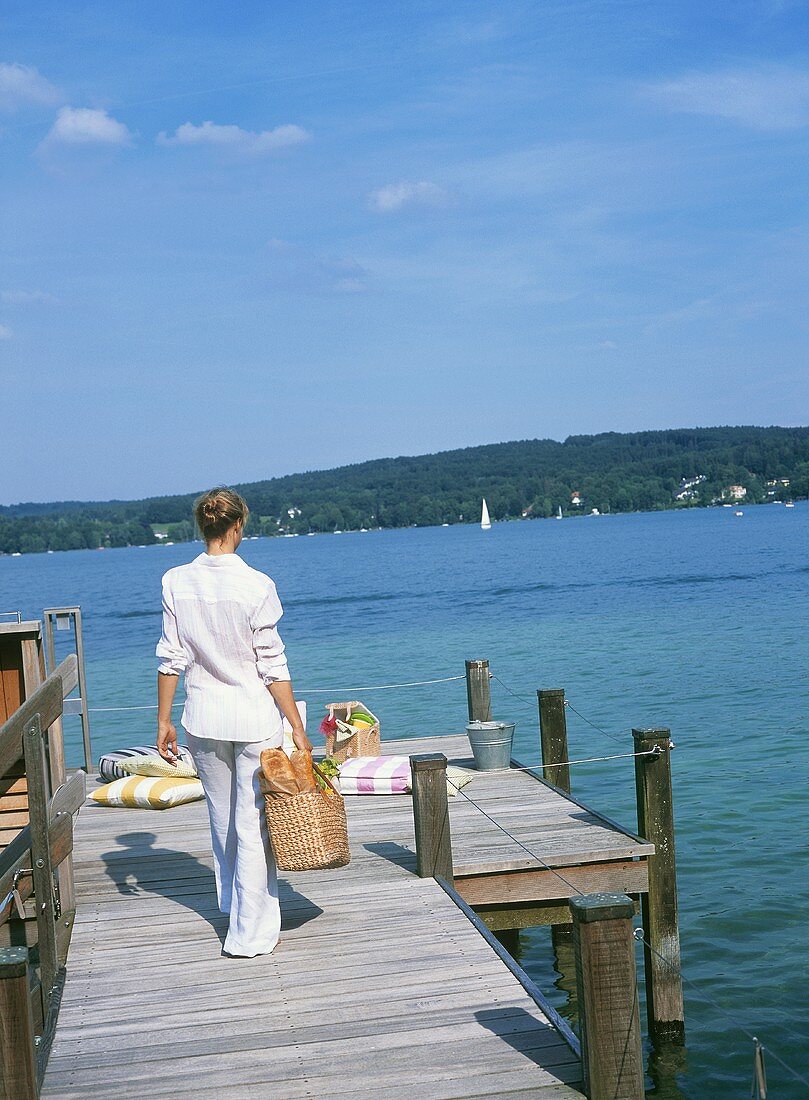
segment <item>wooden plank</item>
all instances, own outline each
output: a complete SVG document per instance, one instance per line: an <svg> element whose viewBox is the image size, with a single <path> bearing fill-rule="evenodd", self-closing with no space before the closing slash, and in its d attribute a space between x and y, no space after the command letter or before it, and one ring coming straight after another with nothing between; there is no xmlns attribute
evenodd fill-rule
<svg viewBox="0 0 809 1100"><path fill-rule="evenodd" d="M323 1025L329 1013L339 1013L344 998L350 999L357 989L367 988L372 1001L378 990L386 990L390 998L389 964L387 975L380 969L368 976L361 966L345 968L327 982L298 982L297 976L308 964L304 955L276 967L228 967L218 952L216 957L205 956L206 967L189 965L185 959L174 969L172 986L183 991L182 1002L190 1010L208 1010L210 1018L219 1019L219 1014L241 1004L276 1004L272 997L282 992L286 1011L316 1007ZM76 960L71 950L71 977L68 991L82 1027L94 1019L109 1031L113 1020L120 1019L115 1008L122 1002L113 995L119 983L112 970L80 979L79 971L90 973L91 960ZM472 965L484 965L481 961L450 965L445 954L425 952L421 957L407 963L424 961L434 965L438 973L429 978L410 976L402 979L402 995L418 993L423 1003L448 983L468 979ZM165 991L167 968L164 958L161 985L159 970L145 970L143 987L132 981L120 981L120 996L127 996L128 1017L150 1019L149 1011L144 1011L147 995L153 1000ZM488 963L485 969L475 975L477 986L490 991L492 1003L514 995L504 981L502 967ZM197 951L197 958L206 954L203 944Z"/></svg>
<svg viewBox="0 0 809 1100"><path fill-rule="evenodd" d="M530 928L540 926L572 925L572 919L567 899L549 903L537 902L517 903L502 905L475 906L475 912L491 931ZM639 901L633 900L635 912L639 912L640 906Z"/></svg>
<svg viewBox="0 0 809 1100"><path fill-rule="evenodd" d="M356 988L343 991L340 1003L340 1019L345 1020L378 1020L403 1018L417 1017L424 1011L439 1013L462 1006L491 1007L498 983L494 980L483 981L466 971L432 995L427 1006L424 1000L424 982L410 978L393 999L381 985L370 989ZM249 1014L252 1028L275 1027L273 1021L281 1017L290 1018L285 996L279 1000L268 986L254 983L243 984L237 996L231 995L226 1002L217 1002L217 1012L211 1013L212 987L197 991L195 987L184 987L181 1003L166 1005L161 1013L162 1028L176 1035L175 1029L190 1028L201 1038L220 1026L245 1025L245 1017ZM60 1040L90 1041L98 1037L117 1038L122 1034L142 1029L144 1021L150 1020L147 1004L140 1000L124 1015L109 1011L105 1014L93 1004L92 1010L72 1019L64 1018L60 1030ZM308 1002L301 999L295 1011L295 1022L323 1021L324 1003L311 996ZM113 1008L115 998L110 998L106 1007Z"/></svg>
<svg viewBox="0 0 809 1100"><path fill-rule="evenodd" d="M58 968L58 954L52 897L53 886L51 853L49 839L48 791L44 744L39 713L35 713L26 724L23 734L23 745L29 785L31 821L30 825L32 869L36 906L40 972L43 994L43 1014L47 1017L51 994L54 987ZM61 679L57 678L55 682L61 694Z"/></svg>
<svg viewBox="0 0 809 1100"><path fill-rule="evenodd" d="M7 718L17 710L25 696L23 663L20 637L12 635L0 635L0 722L5 722ZM3 776L0 788L0 811L15 809L27 810L27 798L23 792L16 792L10 798L5 790L15 782L12 778L10 782ZM14 840L14 829L20 827L0 819L0 849ZM27 817L21 824L27 824ZM6 815L0 813L0 818Z"/></svg>
<svg viewBox="0 0 809 1100"><path fill-rule="evenodd" d="M0 821L8 823L6 818L2 816L13 811L27 810L28 803L27 790L19 793L0 795ZM23 824L27 824L27 813L26 820Z"/></svg>
<svg viewBox="0 0 809 1100"><path fill-rule="evenodd" d="M38 632L41 628L41 623L37 620L27 620L18 623L14 622L0 622L0 635L23 635Z"/></svg>
<svg viewBox="0 0 809 1100"><path fill-rule="evenodd" d="M20 812L6 806L0 806L0 829L5 830L12 829L18 831L28 824L29 818L27 810ZM26 804L28 799L25 799Z"/></svg>
<svg viewBox="0 0 809 1100"><path fill-rule="evenodd" d="M646 843L643 837L630 831L623 826L581 801L569 793L561 791L539 775L535 774L531 771L526 771L521 773L550 790L557 793L578 807L594 815L608 828L629 837L640 844ZM514 758L513 763L515 768L520 768L525 766Z"/></svg>
<svg viewBox="0 0 809 1100"><path fill-rule="evenodd" d="M646 890L648 885L648 870L646 862L629 860L595 863L585 866L561 867L558 872L542 869L465 877L456 874L456 888L461 897L471 906L536 901L548 901L572 897L582 893L610 892L639 893Z"/></svg>
<svg viewBox="0 0 809 1100"><path fill-rule="evenodd" d="M530 1059L519 1056L542 1051L549 1068L534 1066L537 1079L553 1079L548 1070L555 1066L569 1067L575 1080L580 1071L578 1060L561 1040L548 1044L549 1025L526 1012L510 1017L493 1008L487 1022L474 1018L463 1024L420 1026L415 1019L410 1030L342 1036L333 1021L326 1035L322 1025L310 1041L322 1062L319 1073L314 1062L306 1076L333 1074L334 1079L345 1078L347 1069L355 1078L367 1073L389 1078L397 1071L413 1072L413 1049L424 1053L430 1047L430 1061L422 1057L417 1071L428 1075L430 1065L441 1062L471 1071L475 1065L487 1065L508 1044L503 1054L517 1051L517 1061L530 1067ZM258 1082L283 1081L299 1068L302 1048L307 1042L306 1030L293 1025L287 1030L275 1032L269 1044L267 1033L210 1039L194 1050L193 1065L198 1076L204 1073L205 1087L228 1085L228 1074L238 1067L240 1080ZM96 1071L120 1064L115 1058L126 1059L128 1082L152 1083L158 1079L167 1094L172 1083L186 1076L188 1069L182 1065L176 1045L168 1045L144 1059L143 1052L105 1049L90 1055L63 1055L54 1043L50 1070L67 1074L77 1069ZM255 1057L258 1049L272 1057Z"/></svg>
<svg viewBox="0 0 809 1100"><path fill-rule="evenodd" d="M293 1067L279 1089L278 1076L270 1077L271 1069L266 1065L260 1084L272 1086L259 1091L259 1095L281 1095L287 1100L316 1097L331 1100L348 1095L374 1100L401 1100L403 1080L418 1088L418 1096L432 1100L447 1096L467 1100L470 1080L480 1083L488 1080L494 1090L483 1095L501 1095L504 1087L521 1085L524 1091L527 1077L531 1082L531 1094L540 1100L547 1096L580 1097L581 1093L570 1087L566 1092L546 1092L547 1087L558 1091L564 1081L576 1081L577 1067L558 1067L553 1075L533 1072L536 1068L526 1057L519 1068L511 1067L492 1073L491 1063L479 1062L467 1068L456 1060L446 1067L429 1067L429 1073L411 1056L410 1065L403 1059L386 1074L383 1065L370 1070L364 1065L359 1065L349 1093L345 1078L337 1068L329 1077L323 1071L304 1074L303 1067ZM69 1079L60 1087L49 1088L47 1077L45 1095L63 1100L91 1100L95 1097L109 1097L109 1082L80 1075L78 1088ZM254 1100L257 1092L254 1072L245 1083L240 1061L234 1064L229 1078L210 1080L206 1074L205 1087L227 1088L227 1100ZM192 1064L185 1076L171 1079L171 1096L199 1096L199 1084ZM116 1079L114 1095L122 1100L142 1100L145 1094L143 1081L131 1083ZM320 1055L326 1068L341 1066L340 1049L324 1048ZM266 1064L271 1060L267 1057L261 1060Z"/></svg>
<svg viewBox="0 0 809 1100"><path fill-rule="evenodd" d="M12 887L14 875L17 870L31 867L30 829L26 828L18 836L13 843L0 854L0 897L4 897ZM56 866L69 854L73 846L73 823L70 816L64 815L54 819L50 825L48 833L52 864ZM33 893L32 875L25 875L17 884L24 901Z"/></svg>
<svg viewBox="0 0 809 1100"><path fill-rule="evenodd" d="M77 812L83 804L86 798L86 773L78 771L56 788L50 802L50 814L52 818L64 813L73 814Z"/></svg>
<svg viewBox="0 0 809 1100"><path fill-rule="evenodd" d="M16 640L0 637L0 720L5 721L20 705L24 698L24 689L22 657L19 645Z"/></svg>
<svg viewBox="0 0 809 1100"><path fill-rule="evenodd" d="M545 1049L545 1065L571 1060L571 1052L555 1032L529 1014L533 1003L527 998L522 1002L493 1009L490 1001L466 998L439 1009L414 1000L415 1010L391 1014L378 1004L375 1016L366 1010L330 1023L328 1035L331 1042L367 1038L366 1050L370 1050L380 1036L400 1036L428 1031L438 1043L445 1035L448 1039L457 1028L475 1027L476 1014L483 1016L496 1012L503 1034L530 1035L535 1049ZM307 1016L295 1005L294 1025L283 1010L272 1012L271 998L268 992L263 1003L248 1015L243 1012L240 1019L237 1004L228 1005L229 1012L213 1021L200 1017L191 1025L185 1023L181 1013L170 1021L161 1019L160 1031L149 1045L149 1059L171 1058L181 1043L184 1058L209 1053L216 1049L223 1053L263 1048L270 1044L273 1048L318 1042L323 1036L322 1007L319 1016L312 1004ZM112 1031L114 1046L110 1041L110 1033L101 1025L92 1030L73 1031L70 1041L60 1034L60 1051L63 1058L85 1057L97 1066L112 1065L125 1066L143 1060L143 1050L135 1039L148 1024L142 1018L135 1027L130 1026Z"/></svg>
<svg viewBox="0 0 809 1100"><path fill-rule="evenodd" d="M22 741L23 731L34 715L39 714L42 728L47 728L55 718L61 714L63 702L61 677L54 674L28 699L12 714L0 728L0 774L5 774L10 766L16 762L22 754Z"/></svg>
<svg viewBox="0 0 809 1100"><path fill-rule="evenodd" d="M571 923L569 906L567 900L554 903L528 902L505 905L475 906L475 913L492 932L526 929L541 926L557 926Z"/></svg>
<svg viewBox="0 0 809 1100"><path fill-rule="evenodd" d="M0 795L12 797L27 794L27 780L23 777L16 777L7 772L6 776L0 777Z"/></svg>
<svg viewBox="0 0 809 1100"><path fill-rule="evenodd" d="M466 903L457 890L443 879L438 879L439 883L501 959L541 1010L546 1018L551 1022L577 1058L581 1056L580 1042L568 1024L550 1004L530 977L502 947L493 935Z"/></svg>
<svg viewBox="0 0 809 1100"><path fill-rule="evenodd" d="M536 1085L527 1091L523 1087L515 1092L510 1089L524 1083L524 1074L517 1070L493 1073L483 1070L476 1073L474 1079L474 1097L500 1097L539 1100L580 1100L581 1094L576 1088L558 1082ZM323 1100L336 1098L361 1097L365 1100L402 1100L401 1084L381 1081L374 1082L370 1092L361 1087L347 1092L345 1085L335 1084L330 1091L312 1092L322 1084L315 1081L310 1088L307 1078L299 1077L284 1083L284 1097L294 1100L316 1096ZM469 1078L462 1073L449 1072L428 1081L420 1080L418 1094L421 1100L471 1100ZM240 1086L235 1080L227 1088L227 1100L256 1100L255 1085ZM88 1100L92 1096L102 1096L103 1092L83 1093L65 1086L56 1093L47 1093L61 1100ZM199 1098L199 1087L190 1080L176 1082L172 1089L172 1096ZM143 1100L143 1094L127 1086L126 1082L116 1082L116 1096L123 1100Z"/></svg>
<svg viewBox="0 0 809 1100"><path fill-rule="evenodd" d="M38 1088L40 1087L44 1077L53 1041L58 1020L60 1006L65 984L66 969L62 966L58 969L49 1000L49 1008L36 1051L36 1071Z"/></svg>
<svg viewBox="0 0 809 1100"><path fill-rule="evenodd" d="M69 911L62 909L61 915L56 923L57 955L60 968L65 966L67 959L69 946L75 921L75 911L71 910Z"/></svg>
<svg viewBox="0 0 809 1100"><path fill-rule="evenodd" d="M46 732L47 757L49 769L51 792L56 792L65 785L67 778L62 718L56 717ZM75 909L75 903L72 859L69 855L57 870L57 876L60 904L66 910ZM73 663L62 666L65 674L63 681L63 698L70 694ZM81 800L67 812L75 812L85 799L82 795ZM52 805L50 811L52 815L56 812Z"/></svg>
<svg viewBox="0 0 809 1100"><path fill-rule="evenodd" d="M41 631L38 624L36 631L27 636L20 638L23 672L23 678L25 697L29 698L44 680L44 663L42 659L41 638Z"/></svg>

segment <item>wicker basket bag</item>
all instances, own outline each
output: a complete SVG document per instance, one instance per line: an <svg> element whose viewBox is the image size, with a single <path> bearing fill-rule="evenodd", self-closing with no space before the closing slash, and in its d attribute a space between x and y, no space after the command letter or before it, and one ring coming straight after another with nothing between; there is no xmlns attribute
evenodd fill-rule
<svg viewBox="0 0 809 1100"><path fill-rule="evenodd" d="M300 793L283 799L265 795L265 809L270 837L278 869L284 871L320 870L345 866L350 862L346 813L343 799L317 765L313 764L314 770L324 779L331 789L330 793L324 793L319 787L315 792Z"/></svg>
<svg viewBox="0 0 809 1100"><path fill-rule="evenodd" d="M380 724L378 718L358 700L341 703L332 703L327 705L328 716L321 727L326 739L326 754L339 763L351 758L369 756L374 757L380 755ZM370 728L359 729L353 734L333 729L334 719L347 724L350 716L356 709L363 709L375 722Z"/></svg>

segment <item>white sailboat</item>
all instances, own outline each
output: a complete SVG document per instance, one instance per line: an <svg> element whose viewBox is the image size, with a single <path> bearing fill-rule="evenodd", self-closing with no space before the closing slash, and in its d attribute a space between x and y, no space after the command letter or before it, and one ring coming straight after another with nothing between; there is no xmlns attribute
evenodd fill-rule
<svg viewBox="0 0 809 1100"><path fill-rule="evenodd" d="M487 504L484 497L482 503L481 526L481 530L488 530L491 528L491 524Z"/></svg>
<svg viewBox="0 0 809 1100"><path fill-rule="evenodd" d="M555 518L559 520L563 519L561 504L558 508L558 510L557 514Z"/></svg>

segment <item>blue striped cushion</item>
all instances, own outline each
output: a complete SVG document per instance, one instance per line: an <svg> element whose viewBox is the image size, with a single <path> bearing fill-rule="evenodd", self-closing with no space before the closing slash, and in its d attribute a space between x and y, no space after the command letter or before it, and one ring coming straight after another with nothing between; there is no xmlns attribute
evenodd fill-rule
<svg viewBox="0 0 809 1100"><path fill-rule="evenodd" d="M121 767L121 761L140 756L151 756L160 757L156 745L139 745L130 748L104 753L101 757L98 764L100 777L107 782L122 778L128 777L128 773ZM193 761L189 750L184 746L178 746L178 753L181 760L193 765Z"/></svg>

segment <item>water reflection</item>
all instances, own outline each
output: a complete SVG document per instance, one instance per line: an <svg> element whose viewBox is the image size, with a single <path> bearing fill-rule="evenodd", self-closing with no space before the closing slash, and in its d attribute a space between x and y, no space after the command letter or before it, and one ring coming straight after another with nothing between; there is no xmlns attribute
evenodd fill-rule
<svg viewBox="0 0 809 1100"><path fill-rule="evenodd" d="M579 1035L578 1003L572 926L534 927L523 931L517 943L512 940L509 948L516 959L544 991L550 993L550 985L557 992L549 998L561 1016L569 1022L574 1031ZM645 1042L647 1085L646 1096L664 1100L688 1100L700 1094L688 1087L687 1077L688 1065L686 1048L678 1044L661 1042L656 1045ZM643 974L639 967L639 994L643 999Z"/></svg>

